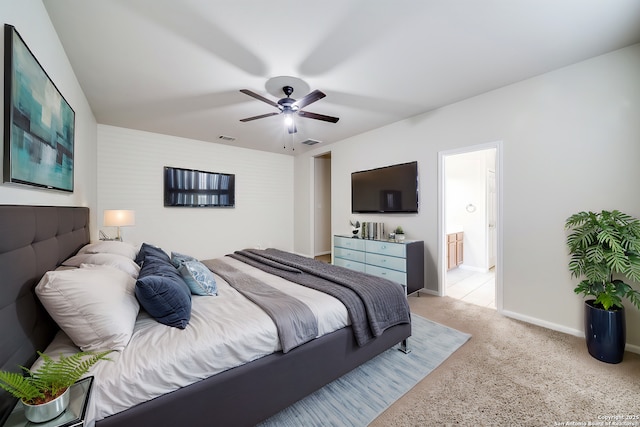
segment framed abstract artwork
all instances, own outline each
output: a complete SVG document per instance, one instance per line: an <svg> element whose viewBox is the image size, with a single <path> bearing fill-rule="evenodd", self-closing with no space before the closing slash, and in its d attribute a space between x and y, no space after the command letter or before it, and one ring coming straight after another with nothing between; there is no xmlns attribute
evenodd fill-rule
<svg viewBox="0 0 640 427"><path fill-rule="evenodd" d="M5 24L4 134L4 160L3 174L4 182L32 185L38 187L73 192L74 184L74 137L75 113L44 70L13 26Z"/></svg>

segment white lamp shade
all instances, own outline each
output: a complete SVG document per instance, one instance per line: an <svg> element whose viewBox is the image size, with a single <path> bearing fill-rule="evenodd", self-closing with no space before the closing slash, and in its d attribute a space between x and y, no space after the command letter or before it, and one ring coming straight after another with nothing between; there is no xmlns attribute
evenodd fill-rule
<svg viewBox="0 0 640 427"><path fill-rule="evenodd" d="M135 211L131 210L104 210L103 226L131 226L135 225Z"/></svg>

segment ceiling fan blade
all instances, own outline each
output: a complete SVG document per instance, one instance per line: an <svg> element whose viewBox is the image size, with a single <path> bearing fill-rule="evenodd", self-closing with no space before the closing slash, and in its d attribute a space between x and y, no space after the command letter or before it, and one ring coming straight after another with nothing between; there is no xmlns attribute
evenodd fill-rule
<svg viewBox="0 0 640 427"><path fill-rule="evenodd" d="M271 112L273 113L262 114L264 115L255 116L243 119L240 119L241 122L246 122L254 120L268 117L281 114L279 113L281 112Z"/></svg>
<svg viewBox="0 0 640 427"><path fill-rule="evenodd" d="M295 102L292 106L295 106L299 108L297 109L301 109L310 104L319 100L320 99L324 98L326 95L322 92L318 90L315 90L299 100Z"/></svg>
<svg viewBox="0 0 640 427"><path fill-rule="evenodd" d="M325 121L329 122L334 123L338 122L339 118L337 117L329 116L316 113L309 112L303 111L299 111L297 112L298 116L308 118Z"/></svg>
<svg viewBox="0 0 640 427"><path fill-rule="evenodd" d="M275 102L264 97L258 94L247 89L241 89L240 92L262 101L279 109L279 105Z"/></svg>

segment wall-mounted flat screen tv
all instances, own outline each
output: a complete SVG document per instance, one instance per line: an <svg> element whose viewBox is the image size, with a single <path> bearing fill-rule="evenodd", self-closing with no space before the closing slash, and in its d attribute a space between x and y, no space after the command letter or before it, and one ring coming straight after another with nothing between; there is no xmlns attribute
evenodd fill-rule
<svg viewBox="0 0 640 427"><path fill-rule="evenodd" d="M235 175L233 174L210 172L170 167L164 167L164 206L171 207L235 207Z"/></svg>
<svg viewBox="0 0 640 427"><path fill-rule="evenodd" d="M417 162L411 162L368 170L353 172L351 176L352 208L352 213L418 213L418 171Z"/></svg>

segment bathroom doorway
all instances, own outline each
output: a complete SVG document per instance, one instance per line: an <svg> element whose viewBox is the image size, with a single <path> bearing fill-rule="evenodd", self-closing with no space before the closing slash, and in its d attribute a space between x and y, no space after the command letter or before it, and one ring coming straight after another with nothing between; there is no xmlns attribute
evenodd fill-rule
<svg viewBox="0 0 640 427"><path fill-rule="evenodd" d="M501 306L501 289L497 279L501 258L499 254L499 199L500 192L499 179L499 143L440 153L440 210L441 214L440 227L441 242L440 294L478 305L495 309Z"/></svg>

